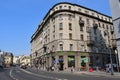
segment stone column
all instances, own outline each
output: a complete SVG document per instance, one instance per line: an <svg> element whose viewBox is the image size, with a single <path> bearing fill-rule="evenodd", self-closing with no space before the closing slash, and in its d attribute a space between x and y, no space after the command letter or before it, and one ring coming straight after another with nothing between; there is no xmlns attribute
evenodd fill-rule
<svg viewBox="0 0 120 80"><path fill-rule="evenodd" d="M63 56L64 60L64 69L68 69L68 57L65 53Z"/></svg>
<svg viewBox="0 0 120 80"><path fill-rule="evenodd" d="M51 66L52 62L52 56L50 54L49 59L49 68Z"/></svg>
<svg viewBox="0 0 120 80"><path fill-rule="evenodd" d="M75 56L75 67L78 72L80 68L80 55L77 53Z"/></svg>

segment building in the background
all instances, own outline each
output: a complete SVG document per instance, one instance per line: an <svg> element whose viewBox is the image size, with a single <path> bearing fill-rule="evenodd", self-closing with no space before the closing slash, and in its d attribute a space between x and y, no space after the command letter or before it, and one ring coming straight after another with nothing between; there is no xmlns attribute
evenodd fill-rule
<svg viewBox="0 0 120 80"><path fill-rule="evenodd" d="M117 49L116 49L116 52L119 57L119 62L120 62L120 0L110 0L111 12L112 12L113 24L114 24L114 30L115 30L116 37L115 40L117 41ZM119 64L120 64L120 63Z"/></svg>
<svg viewBox="0 0 120 80"><path fill-rule="evenodd" d="M4 52L4 63L5 67L11 67L13 64L13 53L8 52Z"/></svg>
<svg viewBox="0 0 120 80"><path fill-rule="evenodd" d="M59 69L61 70L66 69L73 67L78 70L81 69L87 70L90 66L91 67L95 68L96 67L105 68L105 65L109 63L110 63L110 49L116 48L116 42L113 40L115 36L114 31L114 29L111 17L91 9L75 4L64 2L63 3L59 3L55 5L52 7L44 18L43 21L39 24L37 29L31 38L31 57L32 65L38 64L40 68L41 67L44 68L48 67L55 66L59 65ZM112 51L113 64L114 62L115 64L115 56L113 50Z"/></svg>
<svg viewBox="0 0 120 80"><path fill-rule="evenodd" d="M15 65L19 65L20 61L19 60L19 56L14 56L13 59L13 64Z"/></svg>
<svg viewBox="0 0 120 80"><path fill-rule="evenodd" d="M0 51L0 68L3 68L4 66L4 52L2 51Z"/></svg>
<svg viewBox="0 0 120 80"><path fill-rule="evenodd" d="M24 55L20 57L20 64L22 65L26 65L30 66L30 56Z"/></svg>

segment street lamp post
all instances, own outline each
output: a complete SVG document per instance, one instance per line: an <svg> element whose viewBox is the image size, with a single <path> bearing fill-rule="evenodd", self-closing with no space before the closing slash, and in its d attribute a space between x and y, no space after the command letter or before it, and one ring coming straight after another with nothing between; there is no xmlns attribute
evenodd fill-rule
<svg viewBox="0 0 120 80"><path fill-rule="evenodd" d="M113 67L112 56L111 49L109 45L110 58L110 61L111 65L110 63L111 67L111 75L114 75L113 71Z"/></svg>
<svg viewBox="0 0 120 80"><path fill-rule="evenodd" d="M119 67L118 63L119 63L118 59L117 55L118 57L118 52L119 51L115 50L116 62L117 66L117 70L119 73Z"/></svg>

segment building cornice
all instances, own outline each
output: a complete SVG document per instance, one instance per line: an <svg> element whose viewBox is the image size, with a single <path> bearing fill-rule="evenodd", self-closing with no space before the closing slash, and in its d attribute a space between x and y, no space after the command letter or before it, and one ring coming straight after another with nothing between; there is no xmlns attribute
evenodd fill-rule
<svg viewBox="0 0 120 80"><path fill-rule="evenodd" d="M43 19L42 23L39 25L35 33L32 35L30 43L31 42L32 44L33 39L35 39L41 31L42 31L43 27L50 18L53 18L51 17L58 13L63 12L67 12L80 14L84 16L87 16L98 20L99 21L111 24L111 25L114 23L100 19L97 17L83 13L78 11L65 9L59 10L54 11L51 15L50 13L53 9L55 7L58 5L63 4L69 4L75 6L81 7L85 9L89 9L88 10L96 12L98 14L100 14L107 17L111 18L111 17L96 11L85 7L81 6L77 4L74 4L66 2L62 2L60 3L55 4L52 8L51 8Z"/></svg>

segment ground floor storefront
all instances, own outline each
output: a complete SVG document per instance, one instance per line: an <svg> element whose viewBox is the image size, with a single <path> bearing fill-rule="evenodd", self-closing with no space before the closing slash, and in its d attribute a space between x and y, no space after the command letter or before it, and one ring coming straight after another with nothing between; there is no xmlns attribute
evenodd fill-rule
<svg viewBox="0 0 120 80"><path fill-rule="evenodd" d="M93 68L94 69L99 68L100 70L104 70L106 66L106 64L109 64L110 62L110 54L104 53L105 54L101 53L97 53L81 52L65 51L63 52L55 52L49 53L40 57L37 58L33 60L34 65L36 66L36 64L39 68L46 69L52 69L53 66L55 68L53 69L62 70L67 70L73 68L76 70L89 70L89 68ZM115 62L115 55L112 55L112 60L114 64Z"/></svg>

